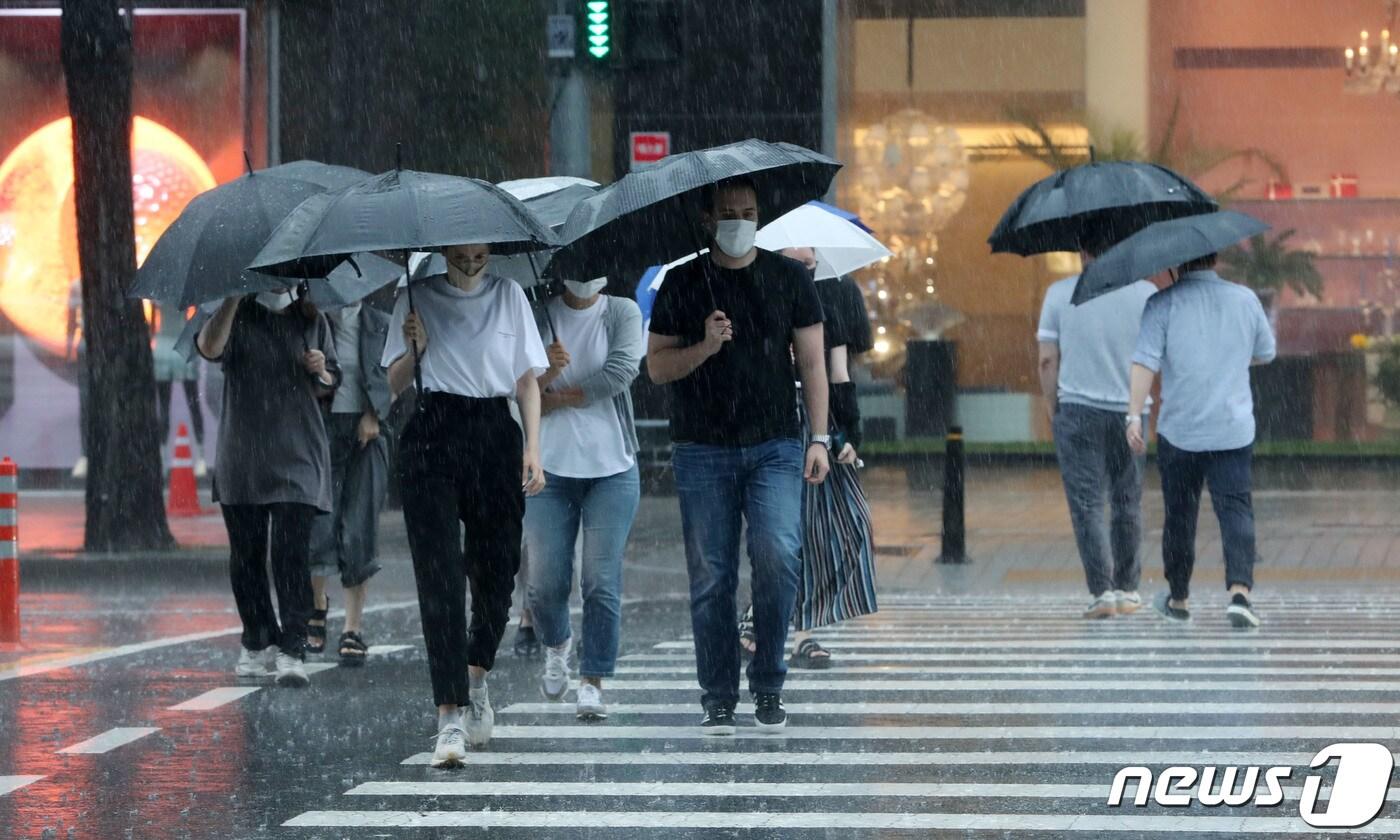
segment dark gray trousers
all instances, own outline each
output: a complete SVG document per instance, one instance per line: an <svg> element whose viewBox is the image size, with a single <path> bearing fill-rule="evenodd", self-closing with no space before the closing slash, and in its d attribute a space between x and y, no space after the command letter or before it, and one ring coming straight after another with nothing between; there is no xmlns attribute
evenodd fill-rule
<svg viewBox="0 0 1400 840"><path fill-rule="evenodd" d="M1060 403L1053 421L1055 444L1075 537L1090 593L1096 596L1108 590L1135 591L1140 578L1141 504L1144 458L1133 455L1126 441L1124 414L1067 403ZM1103 510L1105 493L1111 505L1110 524L1106 535Z"/></svg>
<svg viewBox="0 0 1400 840"><path fill-rule="evenodd" d="M365 583L382 568L376 561L379 514L386 496L388 471L386 442L382 435L362 448L356 438L360 414L325 414L331 459L333 512L316 516L311 533L311 575L320 577L339 575L342 585L348 588Z"/></svg>

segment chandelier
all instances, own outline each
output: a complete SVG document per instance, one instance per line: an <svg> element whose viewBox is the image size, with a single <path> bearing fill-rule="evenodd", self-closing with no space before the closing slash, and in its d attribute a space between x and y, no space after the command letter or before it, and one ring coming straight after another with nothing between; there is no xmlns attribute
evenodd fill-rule
<svg viewBox="0 0 1400 840"><path fill-rule="evenodd" d="M969 181L968 153L957 131L951 127L938 124L916 109L905 109L868 128L858 146L856 176L853 191L860 216L876 229L907 242L922 242L936 252L936 236L965 203Z"/></svg>
<svg viewBox="0 0 1400 840"><path fill-rule="evenodd" d="M1346 78L1345 89L1349 93L1372 94L1387 92L1400 95L1400 47L1392 38L1400 5L1400 0L1386 0L1387 25L1380 32L1379 44L1372 43L1369 31L1361 30L1359 47L1345 49Z"/></svg>

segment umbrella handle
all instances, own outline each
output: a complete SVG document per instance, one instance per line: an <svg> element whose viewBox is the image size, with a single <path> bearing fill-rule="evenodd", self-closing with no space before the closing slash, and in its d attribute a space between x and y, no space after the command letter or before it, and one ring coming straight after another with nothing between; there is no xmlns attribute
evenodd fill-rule
<svg viewBox="0 0 1400 840"><path fill-rule="evenodd" d="M708 272L702 272L705 278L706 290L711 303L711 312L718 311L718 306L713 291ZM696 261L702 259L704 247L703 241L697 241L695 256Z"/></svg>
<svg viewBox="0 0 1400 840"><path fill-rule="evenodd" d="M527 259L529 263L536 282L536 288L539 288L541 282L541 276L533 258L533 252L526 252ZM546 299L543 309L547 325L550 331L552 337L557 338L557 334L548 309L548 303Z"/></svg>
<svg viewBox="0 0 1400 840"><path fill-rule="evenodd" d="M420 354L416 342L409 341L410 349L413 355L414 367L414 381L417 394L416 405L420 410L424 403ZM410 249L403 249L406 280L405 287L410 315L416 313L413 300L412 288L413 282L412 273L409 261L410 257Z"/></svg>

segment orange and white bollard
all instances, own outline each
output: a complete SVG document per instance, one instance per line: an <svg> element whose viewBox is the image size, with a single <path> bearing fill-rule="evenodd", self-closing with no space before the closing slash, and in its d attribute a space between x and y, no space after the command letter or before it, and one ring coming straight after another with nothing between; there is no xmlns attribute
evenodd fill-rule
<svg viewBox="0 0 1400 840"><path fill-rule="evenodd" d="M19 579L18 532L18 470L16 464L6 456L0 463L0 645L14 646L20 644Z"/></svg>
<svg viewBox="0 0 1400 840"><path fill-rule="evenodd" d="M182 423L178 428L174 447L169 480L169 493L167 501L167 515L175 517L190 517L202 515L203 511L200 506L189 434L186 426Z"/></svg>

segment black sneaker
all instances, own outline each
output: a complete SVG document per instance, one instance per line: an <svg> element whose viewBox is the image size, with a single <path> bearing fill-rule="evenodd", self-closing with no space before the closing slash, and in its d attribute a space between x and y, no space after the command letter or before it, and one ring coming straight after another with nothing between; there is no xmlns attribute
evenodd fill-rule
<svg viewBox="0 0 1400 840"><path fill-rule="evenodd" d="M755 725L758 730L763 731L779 730L785 727L787 720L787 714L782 703L781 696L777 693L760 693L755 696Z"/></svg>
<svg viewBox="0 0 1400 840"><path fill-rule="evenodd" d="M716 705L705 709L705 713L700 725L702 734L709 736L733 736L736 731L736 725L733 707L726 705Z"/></svg>
<svg viewBox="0 0 1400 840"><path fill-rule="evenodd" d="M1241 593L1235 593L1232 597L1231 602L1227 609L1227 616L1233 627L1240 629L1250 629L1259 627L1262 622L1253 609L1247 597Z"/></svg>
<svg viewBox="0 0 1400 840"><path fill-rule="evenodd" d="M539 656L542 650L542 644L536 634L533 626L522 626L517 629L513 643L513 651L515 656L522 658L535 658Z"/></svg>
<svg viewBox="0 0 1400 840"><path fill-rule="evenodd" d="M1176 622L1185 622L1190 621L1190 614L1189 610L1175 607L1170 604L1170 596L1167 594L1162 594L1154 601L1154 606L1159 613L1169 620Z"/></svg>

